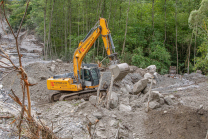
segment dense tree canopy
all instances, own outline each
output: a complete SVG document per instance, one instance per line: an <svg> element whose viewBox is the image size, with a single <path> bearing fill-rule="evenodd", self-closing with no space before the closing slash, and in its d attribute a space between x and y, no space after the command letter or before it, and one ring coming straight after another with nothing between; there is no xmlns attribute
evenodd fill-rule
<svg viewBox="0 0 208 139"><path fill-rule="evenodd" d="M159 73L167 73L170 65L174 66L178 66L179 73L187 72L187 67L192 71L200 68L204 73L208 73L207 49L207 35L208 31L206 25L208 21L207 15L208 9L207 11L208 0L31 0L24 26L25 29L34 30L39 39L45 43L45 58L50 58L59 57L68 61L72 60L73 52L80 42L94 25L98 21L99 17L103 17L107 20L109 29L110 29L116 49L122 62L126 62L131 65L135 65L144 68L151 64L156 65ZM7 7L10 12L10 21L13 28L17 28L18 23L19 23L24 12L25 4L26 0L8 2ZM85 58L84 62L95 62L98 60L102 60L106 55L101 37L100 37L92 47ZM124 43L126 47L122 47ZM122 55L122 49L124 48L123 53Z"/></svg>

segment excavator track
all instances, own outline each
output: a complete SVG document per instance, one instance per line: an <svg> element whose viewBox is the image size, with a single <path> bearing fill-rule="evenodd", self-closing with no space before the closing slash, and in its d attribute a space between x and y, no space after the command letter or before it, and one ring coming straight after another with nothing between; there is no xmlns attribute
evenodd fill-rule
<svg viewBox="0 0 208 139"><path fill-rule="evenodd" d="M95 89L91 89L93 90L86 90L78 92L55 92L50 94L49 97L49 102L64 101L70 101L74 99L76 100L80 99L89 100L89 97L93 95L97 95L97 90ZM105 89L101 89L100 92L103 96L103 93L106 93L106 90Z"/></svg>

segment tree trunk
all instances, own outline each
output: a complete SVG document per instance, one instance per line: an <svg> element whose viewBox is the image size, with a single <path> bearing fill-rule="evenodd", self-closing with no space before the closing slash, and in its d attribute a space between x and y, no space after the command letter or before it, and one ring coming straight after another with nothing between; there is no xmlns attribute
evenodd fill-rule
<svg viewBox="0 0 208 139"><path fill-rule="evenodd" d="M166 39L167 35L166 37L167 33L166 35L167 32L166 31L166 25L167 27L166 20L167 20L166 15L166 8L167 4L166 6L166 0L165 1L165 32L164 45L165 47Z"/></svg>
<svg viewBox="0 0 208 139"><path fill-rule="evenodd" d="M65 59L67 55L67 14L64 10L65 16ZM66 9L66 11L67 11L67 10Z"/></svg>
<svg viewBox="0 0 208 139"><path fill-rule="evenodd" d="M47 0L45 0L45 4L44 13L44 50L43 54L45 59L46 59L46 55L48 55L44 52L46 52L46 14L47 4Z"/></svg>
<svg viewBox="0 0 208 139"><path fill-rule="evenodd" d="M194 67L195 65L195 61L196 51L196 47L197 35L197 28L198 28L196 24L196 31L195 36L195 40L194 53Z"/></svg>
<svg viewBox="0 0 208 139"><path fill-rule="evenodd" d="M53 12L55 1L56 0L53 0L53 6L52 7L50 19L49 26L48 38L47 43L47 48L48 49L49 46L48 46L50 42L50 37L51 33L50 35L51 31L51 24L52 20ZM47 50L46 51L46 60L47 58L47 51L49 50Z"/></svg>
<svg viewBox="0 0 208 139"><path fill-rule="evenodd" d="M189 47L188 52L188 66L187 71L188 75L189 73L190 69L189 71L190 61L190 52L192 41L193 36L193 32L192 30L192 34Z"/></svg>
<svg viewBox="0 0 208 139"><path fill-rule="evenodd" d="M122 52L122 56L124 54L125 44L127 31L128 20L128 16L130 4L131 0L129 0L129 3L127 12L126 25L125 33L123 47Z"/></svg>
<svg viewBox="0 0 208 139"><path fill-rule="evenodd" d="M112 2L111 0L110 5L109 11L108 24L109 24L111 13L111 8Z"/></svg>
<svg viewBox="0 0 208 139"><path fill-rule="evenodd" d="M153 33L153 37L154 35L154 0L152 0L152 23Z"/></svg>
<svg viewBox="0 0 208 139"><path fill-rule="evenodd" d="M178 73L178 53L177 40L177 0L176 1L175 14L175 19L176 33L176 39L175 43L176 47L177 61L177 75Z"/></svg>

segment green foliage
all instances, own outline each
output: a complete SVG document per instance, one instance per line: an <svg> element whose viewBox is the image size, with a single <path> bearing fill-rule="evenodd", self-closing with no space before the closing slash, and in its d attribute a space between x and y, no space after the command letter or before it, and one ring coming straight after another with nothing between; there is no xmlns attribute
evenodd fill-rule
<svg viewBox="0 0 208 139"><path fill-rule="evenodd" d="M197 53L201 55L198 57L196 57L196 64L194 70L198 70L197 69L201 70L204 74L208 74L208 42L207 40L203 42L199 48L197 52L199 52Z"/></svg>
<svg viewBox="0 0 208 139"><path fill-rule="evenodd" d="M84 1L80 0L56 0L53 7L53 0L47 0L47 5L45 0L31 0L26 19L23 24L23 27L34 30L41 41L43 41L45 35L46 45L49 40L49 49L48 54L55 58L54 55L67 61L72 61L73 53L80 41L84 39L88 32L94 25L98 21L99 17L104 17L107 21L115 46L121 62L126 62L131 65L135 65L139 67L144 68L152 64L157 65L158 72L163 73L167 73L170 65L176 66L177 61L175 44L177 43L179 56L179 72L181 73L186 71L187 65L187 55L189 54L187 50L190 44L192 34L192 30L196 36L196 25L198 25L198 32L196 46L196 50L200 45L196 60L196 68L204 67L204 72L206 71L206 67L204 53L205 49L201 49L205 46L203 38L207 35L206 25L208 22L207 17L208 9L207 11L208 0L182 0L178 0L177 10L175 0L165 0L157 0L154 4L154 27L153 29L152 8L152 1L148 0L143 0L131 1L130 8L128 15L128 21L127 32L124 55L121 55L125 31L128 5L128 1L119 0L113 1L101 0L103 1L93 0L88 0ZM17 29L24 13L26 0L21 0L19 1L12 1L11 4L7 4L8 9L11 11L9 20L13 28ZM95 49L93 45L83 61L89 63L93 62L102 61L106 55L103 51L103 41L99 36L99 42L97 39ZM194 59L194 39L191 45L191 52L190 59ZM46 9L46 33L44 36L44 11ZM50 33L50 38L48 41L51 13L52 15ZM107 59L103 61L104 66L110 61ZM177 25L177 42L176 41L176 23ZM175 19L175 12L177 12L177 22ZM190 65L194 65L194 61L191 61ZM166 39L165 36L165 30L166 32Z"/></svg>

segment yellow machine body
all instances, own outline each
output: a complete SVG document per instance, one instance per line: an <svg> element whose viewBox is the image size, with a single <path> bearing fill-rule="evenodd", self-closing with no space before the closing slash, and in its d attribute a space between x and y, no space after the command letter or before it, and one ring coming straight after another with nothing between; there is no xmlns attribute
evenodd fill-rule
<svg viewBox="0 0 208 139"><path fill-rule="evenodd" d="M117 63L116 53L112 53L115 52L115 48L111 37L110 31L108 28L106 20L104 18L100 18L98 22L90 31L87 35L79 44L77 49L75 50L73 58L73 72L72 74L71 72L69 76L58 76L58 78L52 77L47 80L47 87L49 90L70 91L74 92L84 90L84 88L94 88L98 87L100 74L98 70L98 68L93 71L90 67L83 67L82 61L85 56L99 36L101 35L104 43L104 46L110 61L114 64L118 64ZM129 71L128 63L126 67L127 68L123 68L119 69L113 71L116 72L114 79L116 80L117 77L119 77L119 74L122 73L124 77ZM91 78L91 80L86 80L84 76L85 75L84 70L89 71ZM119 68L119 66L116 67Z"/></svg>

